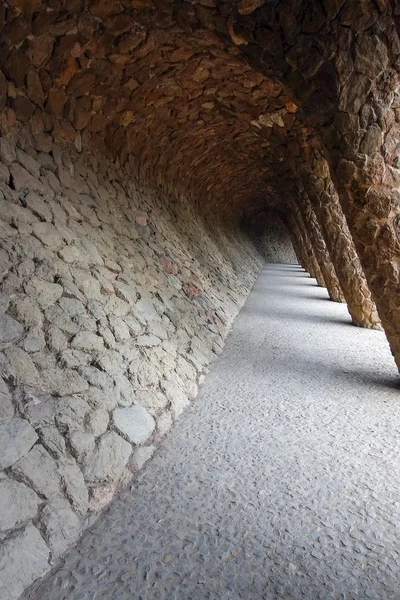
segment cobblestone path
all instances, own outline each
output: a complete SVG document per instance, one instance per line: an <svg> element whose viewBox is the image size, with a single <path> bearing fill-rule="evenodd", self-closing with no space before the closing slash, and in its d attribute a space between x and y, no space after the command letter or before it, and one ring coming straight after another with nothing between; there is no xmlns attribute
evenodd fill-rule
<svg viewBox="0 0 400 600"><path fill-rule="evenodd" d="M353 328L345 306L329 302L325 292L297 266L266 265L231 333L224 352L212 368L195 403L179 421L129 493L125 493L68 554L62 566L27 597L39 600L150 600L357 599L400 600L400 455L399 451L400 415L399 380L383 333Z"/></svg>

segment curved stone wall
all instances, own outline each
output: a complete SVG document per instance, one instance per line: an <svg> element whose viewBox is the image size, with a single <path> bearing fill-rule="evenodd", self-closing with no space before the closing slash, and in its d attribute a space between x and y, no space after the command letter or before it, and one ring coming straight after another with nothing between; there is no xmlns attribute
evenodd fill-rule
<svg viewBox="0 0 400 600"><path fill-rule="evenodd" d="M275 213L261 213L251 222L249 234L262 258L267 263L299 264L294 250L291 237L288 228L284 223L279 215Z"/></svg>
<svg viewBox="0 0 400 600"><path fill-rule="evenodd" d="M139 182L129 164L120 169L99 154L78 152L73 147L55 148L44 154L23 128L12 138L1 138L0 224L1 228L0 359L0 534L2 542L0 552L1 598L17 598L26 586L49 569L54 560L76 540L80 533L144 464L172 423L194 399L207 367L221 350L230 327L254 281L262 261L250 243L238 230L212 229L183 198L175 198L173 203L161 192Z"/></svg>

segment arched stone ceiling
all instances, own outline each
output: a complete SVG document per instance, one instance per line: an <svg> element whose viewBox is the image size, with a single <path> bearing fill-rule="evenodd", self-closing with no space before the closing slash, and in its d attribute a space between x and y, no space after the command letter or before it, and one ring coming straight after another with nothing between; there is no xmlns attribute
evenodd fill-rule
<svg viewBox="0 0 400 600"><path fill-rule="evenodd" d="M8 90L17 118L25 122L32 117L45 150L47 131L53 129L59 142L92 143L123 161L132 154L139 168L148 179L177 192L189 193L207 213L234 219L256 212L266 204L279 205L282 196L279 174L288 153L299 154L306 131L298 116L298 108L281 85L250 66L232 41L217 30L229 28L229 18L223 20L224 6L229 9L231 3L220 3L216 13L214 0L200 0L194 3L140 0L94 0L87 2L76 0L10 0L2 16L5 23L2 36L1 67L14 88Z"/></svg>

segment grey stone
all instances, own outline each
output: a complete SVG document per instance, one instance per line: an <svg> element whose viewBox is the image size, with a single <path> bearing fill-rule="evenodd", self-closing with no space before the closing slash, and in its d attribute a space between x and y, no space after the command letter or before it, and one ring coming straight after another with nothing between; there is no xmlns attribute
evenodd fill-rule
<svg viewBox="0 0 400 600"><path fill-rule="evenodd" d="M157 422L157 430L159 434L159 435L163 436L168 432L172 425L172 416L170 412L163 412L158 416L156 420Z"/></svg>
<svg viewBox="0 0 400 600"><path fill-rule="evenodd" d="M79 330L79 326L73 322L71 318L67 313L63 311L61 307L57 305L53 305L46 309L45 314L46 319L61 330L65 332L70 335L76 334Z"/></svg>
<svg viewBox="0 0 400 600"><path fill-rule="evenodd" d="M29 520L36 518L39 504L42 502L35 492L25 485L7 477L7 478L0 480L0 533L14 528L19 527Z"/></svg>
<svg viewBox="0 0 400 600"><path fill-rule="evenodd" d="M37 178L40 176L40 166L38 162L33 157L22 150L18 148L16 152L18 161L24 167L34 176Z"/></svg>
<svg viewBox="0 0 400 600"><path fill-rule="evenodd" d="M148 347L152 347L159 346L161 343L161 339L154 335L150 334L148 335L142 335L137 338L136 342L138 346Z"/></svg>
<svg viewBox="0 0 400 600"><path fill-rule="evenodd" d="M101 301L104 299L101 293L100 283L93 277L92 277L87 273L79 282L78 278L76 281L85 298L90 299Z"/></svg>
<svg viewBox="0 0 400 600"><path fill-rule="evenodd" d="M130 304L135 304L137 300L137 291L131 286L117 280L114 285L115 292L117 296L126 302Z"/></svg>
<svg viewBox="0 0 400 600"><path fill-rule="evenodd" d="M33 427L50 425L54 424L54 397L39 389L25 385L18 385L14 392L14 399L18 407L19 412L28 420Z"/></svg>
<svg viewBox="0 0 400 600"><path fill-rule="evenodd" d="M142 298L136 303L135 308L139 311L146 321L150 322L156 320L160 318L154 307L154 306L151 302L144 298Z"/></svg>
<svg viewBox="0 0 400 600"><path fill-rule="evenodd" d="M52 305L62 296L63 292L62 286L55 283L50 283L44 280L36 278L31 278L24 286L27 294L35 299L42 308L46 308Z"/></svg>
<svg viewBox="0 0 400 600"><path fill-rule="evenodd" d="M15 144L11 141L4 137L0 137L0 157L1 161L8 165L16 161L16 155Z"/></svg>
<svg viewBox="0 0 400 600"><path fill-rule="evenodd" d="M123 472L131 454L132 448L130 444L115 432L108 432L99 439L94 453L85 466L84 471L85 480L92 482L112 482L119 479Z"/></svg>
<svg viewBox="0 0 400 600"><path fill-rule="evenodd" d="M45 222L37 222L32 225L34 234L44 245L49 247L53 250L59 250L64 244L63 240L60 234L55 227L51 223Z"/></svg>
<svg viewBox="0 0 400 600"><path fill-rule="evenodd" d="M26 456L13 465L12 470L18 477L31 486L39 494L48 499L61 494L60 478L58 473L56 464L48 452L40 445L36 445Z"/></svg>
<svg viewBox="0 0 400 600"><path fill-rule="evenodd" d="M29 259L24 259L26 260L21 261L17 268L17 272L19 277L24 278L32 276L35 271L35 264L33 260Z"/></svg>
<svg viewBox="0 0 400 600"><path fill-rule="evenodd" d="M12 313L16 318L19 321L25 325L25 326L32 327L36 326L41 327L43 322L43 315L36 301L29 297L25 295L12 301L11 308Z"/></svg>
<svg viewBox="0 0 400 600"><path fill-rule="evenodd" d="M37 194L31 191L25 198L25 202L28 208L35 214L40 218L46 221L52 221L52 212L48 204Z"/></svg>
<svg viewBox="0 0 400 600"><path fill-rule="evenodd" d="M169 381L163 379L160 384L162 390L163 390L170 402L173 415L176 417L180 415L186 407L190 404L187 396L184 392L182 388L177 382L173 380Z"/></svg>
<svg viewBox="0 0 400 600"><path fill-rule="evenodd" d="M37 192L38 193L44 195L48 194L49 192L48 188L35 177L30 174L25 168L18 164L16 162L10 166L10 171L13 179L15 190L19 191L24 190Z"/></svg>
<svg viewBox="0 0 400 600"><path fill-rule="evenodd" d="M75 462L72 458L64 458L59 461L58 466L64 491L72 506L77 513L84 516L87 511L89 503L89 498L88 491L85 484L83 474Z"/></svg>
<svg viewBox="0 0 400 600"><path fill-rule="evenodd" d="M12 418L0 421L0 470L11 466L28 453L37 440L38 437L35 431L27 420L18 418Z"/></svg>
<svg viewBox="0 0 400 600"><path fill-rule="evenodd" d="M66 337L60 329L54 325L47 326L46 337L47 345L50 351L57 353L61 352L68 347L68 342Z"/></svg>
<svg viewBox="0 0 400 600"><path fill-rule="evenodd" d="M46 344L45 338L42 330L38 328L32 328L28 333L24 339L23 343L23 347L26 352L31 353L37 352L45 348Z"/></svg>
<svg viewBox="0 0 400 600"><path fill-rule="evenodd" d="M84 464L94 451L95 447L95 438L92 434L88 433L78 430L74 430L69 433L69 440L72 451L73 454L79 463Z"/></svg>
<svg viewBox="0 0 400 600"><path fill-rule="evenodd" d="M120 407L114 410L113 415L113 422L114 426L119 432L122 435L135 445L143 444L151 435L155 428L155 422L153 418L143 406L137 406L124 407Z"/></svg>
<svg viewBox="0 0 400 600"><path fill-rule="evenodd" d="M71 317L75 317L81 315L85 313L85 307L83 303L79 300L75 298L69 297L63 297L59 300L60 307Z"/></svg>
<svg viewBox="0 0 400 600"><path fill-rule="evenodd" d="M86 430L90 433L97 437L103 434L107 429L109 422L109 415L107 411L101 408L99 408L87 414L86 419Z"/></svg>
<svg viewBox="0 0 400 600"><path fill-rule="evenodd" d="M23 333L24 329L22 325L17 321L7 314L3 314L0 318L0 350L6 348L16 342L20 339Z"/></svg>
<svg viewBox="0 0 400 600"><path fill-rule="evenodd" d="M41 521L44 531L54 557L55 556L60 556L78 539L80 531L80 519L71 508L67 500L60 498L53 498L43 509L41 515Z"/></svg>
<svg viewBox="0 0 400 600"><path fill-rule="evenodd" d="M10 179L10 173L8 169L5 164L0 163L0 181L5 183L8 184Z"/></svg>
<svg viewBox="0 0 400 600"><path fill-rule="evenodd" d="M81 367L80 371L81 375L87 379L90 384L99 388L111 390L113 386L113 381L108 374L93 366Z"/></svg>
<svg viewBox="0 0 400 600"><path fill-rule="evenodd" d="M62 432L72 431L77 430L84 431L84 423L86 415L90 412L90 408L87 402L81 398L72 396L68 396L60 399L57 404L56 415L56 419L57 425Z"/></svg>
<svg viewBox="0 0 400 600"><path fill-rule="evenodd" d="M86 299L85 295L81 292L75 283L68 279L62 277L58 279L58 283L63 286L64 290L64 297L60 301L60 306L64 298L70 298L75 299L83 303L86 303Z"/></svg>
<svg viewBox="0 0 400 600"><path fill-rule="evenodd" d="M39 220L28 209L21 206L12 202L4 200L0 200L0 211L1 219L6 222L20 224L20 223L31 224Z"/></svg>
<svg viewBox="0 0 400 600"><path fill-rule="evenodd" d="M138 321L133 315L129 314L124 317L123 316L123 320L128 327L130 331L131 335L135 337L140 335L144 332L145 328L145 326Z"/></svg>
<svg viewBox="0 0 400 600"><path fill-rule="evenodd" d="M124 367L121 360L121 356L116 352L112 350L105 350L98 353L96 359L96 366L100 367L104 371L113 378L117 378L124 371Z"/></svg>
<svg viewBox="0 0 400 600"><path fill-rule="evenodd" d="M15 412L13 403L7 386L2 377L0 377L0 420L5 419L12 418Z"/></svg>
<svg viewBox="0 0 400 600"><path fill-rule="evenodd" d="M112 315L118 317L122 317L128 314L130 307L128 303L116 296L111 296L107 301L105 306L105 310L108 315Z"/></svg>
<svg viewBox="0 0 400 600"><path fill-rule="evenodd" d="M77 262L83 261L83 259L82 255L80 251L77 247L73 245L68 245L70 246L65 246L63 249L58 252L59 257L66 262L70 264Z"/></svg>
<svg viewBox="0 0 400 600"><path fill-rule="evenodd" d="M66 446L64 438L55 426L44 426L38 429L38 434L41 442L47 451L51 454L53 458L60 458L65 454L66 450Z"/></svg>
<svg viewBox="0 0 400 600"><path fill-rule="evenodd" d="M94 408L101 408L107 410L111 410L117 406L119 402L119 395L118 388L114 387L111 389L105 389L105 390L94 387L91 387L88 391L83 394L83 396L90 406Z"/></svg>
<svg viewBox="0 0 400 600"><path fill-rule="evenodd" d="M88 389L88 382L75 371L71 369L59 369L58 367L49 369L42 374L43 381L47 389L52 393L58 396L65 396L77 393L82 392Z"/></svg>
<svg viewBox="0 0 400 600"><path fill-rule="evenodd" d="M94 351L101 351L104 347L104 343L102 337L94 333L87 331L81 331L75 336L72 341L72 345L76 348L89 352Z"/></svg>
<svg viewBox="0 0 400 600"><path fill-rule="evenodd" d="M151 445L149 446L143 446L138 448L134 450L133 454L130 460L131 467L136 471L142 469L144 465L152 456L156 450L156 446Z"/></svg>
<svg viewBox="0 0 400 600"><path fill-rule="evenodd" d="M0 544L0 597L4 600L18 600L26 587L30 585L36 579L43 576L50 570L49 560L49 550L40 534L39 530L31 525L24 530Z"/></svg>
<svg viewBox="0 0 400 600"><path fill-rule="evenodd" d="M13 227L12 228L9 224L2 220L0 220L0 239L4 239L8 238L15 237L18 235L18 231Z"/></svg>
<svg viewBox="0 0 400 600"><path fill-rule="evenodd" d="M0 317L4 315L4 314L8 309L10 303L10 299L8 295L4 292L0 290Z"/></svg>
<svg viewBox="0 0 400 600"><path fill-rule="evenodd" d="M163 409L167 406L169 401L165 395L158 390L151 390L144 389L138 390L135 394L135 403L140 405L151 411L158 411Z"/></svg>
<svg viewBox="0 0 400 600"><path fill-rule="evenodd" d="M109 320L111 329L114 336L117 342L122 342L130 339L130 330L129 328L122 318L110 316Z"/></svg>

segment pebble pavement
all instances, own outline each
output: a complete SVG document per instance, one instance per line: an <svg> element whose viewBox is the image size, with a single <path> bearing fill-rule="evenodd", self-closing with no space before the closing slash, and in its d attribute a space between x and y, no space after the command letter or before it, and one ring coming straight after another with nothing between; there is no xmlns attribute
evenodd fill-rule
<svg viewBox="0 0 400 600"><path fill-rule="evenodd" d="M400 460L399 443L400 425L399 378L383 333L352 327L345 305L329 302L327 294L297 265L266 265L232 330L222 356L215 362L193 406L181 418L129 491L121 495L39 587L32 588L25 598L40 600L142 600L365 599L400 600Z"/></svg>

